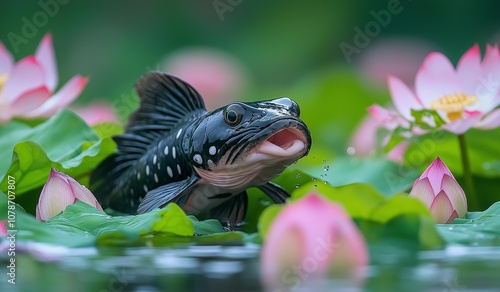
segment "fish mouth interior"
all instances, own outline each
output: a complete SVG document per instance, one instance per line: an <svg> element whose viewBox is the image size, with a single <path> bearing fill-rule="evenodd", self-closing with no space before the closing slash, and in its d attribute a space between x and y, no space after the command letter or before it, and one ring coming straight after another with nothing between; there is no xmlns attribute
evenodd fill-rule
<svg viewBox="0 0 500 292"><path fill-rule="evenodd" d="M302 132L295 128L285 128L273 134L260 144L257 150L257 153L280 157L289 157L304 153L307 151L306 147L307 139Z"/></svg>

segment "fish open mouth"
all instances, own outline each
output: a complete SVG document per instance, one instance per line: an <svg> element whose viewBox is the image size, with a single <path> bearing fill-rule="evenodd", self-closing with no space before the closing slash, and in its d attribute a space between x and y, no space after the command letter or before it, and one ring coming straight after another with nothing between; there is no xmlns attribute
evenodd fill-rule
<svg viewBox="0 0 500 292"><path fill-rule="evenodd" d="M296 128L290 127L281 130L275 133L270 136L265 140L257 147L256 152L260 154L264 154L277 157L287 157L298 156L307 152L307 146L308 140L304 133Z"/></svg>

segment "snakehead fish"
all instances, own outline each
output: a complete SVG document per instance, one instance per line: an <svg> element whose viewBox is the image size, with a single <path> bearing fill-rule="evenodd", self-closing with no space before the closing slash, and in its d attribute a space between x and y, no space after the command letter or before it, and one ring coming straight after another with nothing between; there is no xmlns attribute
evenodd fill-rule
<svg viewBox="0 0 500 292"><path fill-rule="evenodd" d="M244 219L248 201L246 188L258 187L276 203L284 203L289 196L285 190L270 180L276 177L289 165L307 154L311 146L311 135L306 125L299 118L300 110L298 104L286 97L256 102L236 102L210 112L206 110L202 98L193 87L176 77L160 72L150 72L141 77L135 87L140 98L140 107L130 116L124 133L113 137L117 145L117 152L103 161L92 174L90 187L103 207L131 214L144 213L172 202L177 203L187 214L198 215L202 213L218 219L232 229Z"/></svg>

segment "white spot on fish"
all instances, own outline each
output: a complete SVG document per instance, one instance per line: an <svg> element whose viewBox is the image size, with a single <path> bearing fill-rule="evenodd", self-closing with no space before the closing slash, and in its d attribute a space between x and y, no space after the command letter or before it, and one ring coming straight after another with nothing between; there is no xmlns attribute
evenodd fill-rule
<svg viewBox="0 0 500 292"><path fill-rule="evenodd" d="M217 150L215 146L211 146L209 149L209 154L211 155L215 155Z"/></svg>
<svg viewBox="0 0 500 292"><path fill-rule="evenodd" d="M146 184L145 185L144 183L143 188L146 193L148 192L148 188Z"/></svg>
<svg viewBox="0 0 500 292"><path fill-rule="evenodd" d="M183 129L182 128L180 129L179 130L176 135L176 139L178 139Z"/></svg>
<svg viewBox="0 0 500 292"><path fill-rule="evenodd" d="M149 177L150 172L150 168L148 164L146 167L146 175L148 175Z"/></svg>
<svg viewBox="0 0 500 292"><path fill-rule="evenodd" d="M137 172L137 179L140 180L141 176L140 172Z"/></svg>
<svg viewBox="0 0 500 292"><path fill-rule="evenodd" d="M157 160L157 156L156 153L153 157L153 164L156 164Z"/></svg>
<svg viewBox="0 0 500 292"><path fill-rule="evenodd" d="M131 196L132 195L134 195L134 189L130 189Z"/></svg>
<svg viewBox="0 0 500 292"><path fill-rule="evenodd" d="M176 149L174 146L172 149L172 156L175 160L176 156Z"/></svg>
<svg viewBox="0 0 500 292"><path fill-rule="evenodd" d="M161 168L161 166L159 162L157 165L158 170L162 169Z"/></svg>
<svg viewBox="0 0 500 292"><path fill-rule="evenodd" d="M203 163L203 159L201 155L199 154L195 154L193 157L193 159L196 163L201 164Z"/></svg>
<svg viewBox="0 0 500 292"><path fill-rule="evenodd" d="M130 201L130 205L133 209L134 206L134 202L132 201Z"/></svg>
<svg viewBox="0 0 500 292"><path fill-rule="evenodd" d="M173 173L171 168L170 167L169 165L167 168L167 172L170 177L172 178L173 177Z"/></svg>
<svg viewBox="0 0 500 292"><path fill-rule="evenodd" d="M165 145L164 154L167 155L168 155L169 151L168 144L166 147Z"/></svg>
<svg viewBox="0 0 500 292"><path fill-rule="evenodd" d="M139 199L139 203L142 203L144 201L144 197L140 197Z"/></svg>
<svg viewBox="0 0 500 292"><path fill-rule="evenodd" d="M179 164L177 164L177 170L180 176L181 172L181 169Z"/></svg>
<svg viewBox="0 0 500 292"><path fill-rule="evenodd" d="M154 180L157 184L158 182L158 178L157 173L154 173Z"/></svg>

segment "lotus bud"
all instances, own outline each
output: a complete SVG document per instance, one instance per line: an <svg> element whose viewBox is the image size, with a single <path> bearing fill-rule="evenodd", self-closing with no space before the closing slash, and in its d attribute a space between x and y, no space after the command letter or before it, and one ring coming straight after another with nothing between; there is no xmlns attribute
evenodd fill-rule
<svg viewBox="0 0 500 292"><path fill-rule="evenodd" d="M300 284L305 284L302 288L308 287L303 281L329 277L348 279L347 283L357 283L360 277L361 268L366 266L368 262L368 253L364 239L353 222L342 207L330 201L315 193L311 193L305 197L284 207L272 224L266 237L262 248L261 261L262 280L267 287L272 288L281 287L292 290L299 289Z"/></svg>
<svg viewBox="0 0 500 292"><path fill-rule="evenodd" d="M413 187L409 195L420 199L428 208L437 223L444 224L450 223L456 218L464 218L467 212L467 202L465 194L463 190L456 180L448 168L438 156L434 161L414 183Z"/></svg>
<svg viewBox="0 0 500 292"><path fill-rule="evenodd" d="M41 221L46 221L64 211L68 205L70 205L78 201L82 201L94 207L99 210L103 210L97 200L91 192L71 177L52 168L48 180L42 190L36 209L36 218Z"/></svg>

